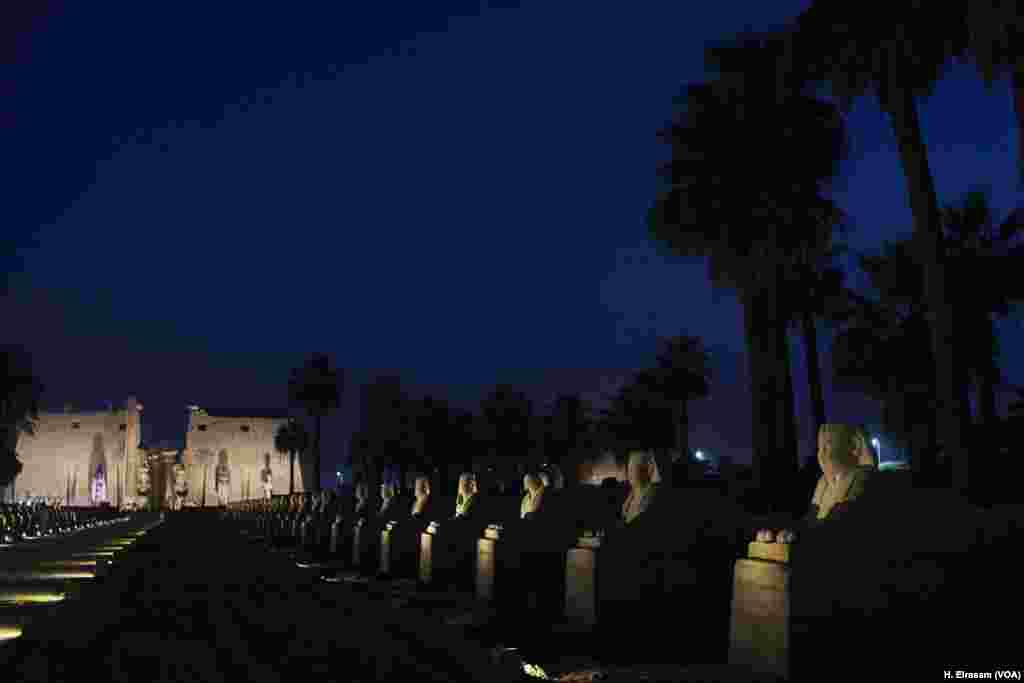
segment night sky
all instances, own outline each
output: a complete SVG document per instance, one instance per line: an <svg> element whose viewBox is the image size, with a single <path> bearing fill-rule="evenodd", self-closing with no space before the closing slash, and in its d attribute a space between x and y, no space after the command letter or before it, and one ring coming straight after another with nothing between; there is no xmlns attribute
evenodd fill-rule
<svg viewBox="0 0 1024 683"><path fill-rule="evenodd" d="M643 217L657 187L656 166L664 154L655 136L683 83L703 78L703 45L743 30L767 28L793 18L806 2L721 0L711 4L654 2L602 3L537 0L520 3L422 2L328 3L259 6L251 3L31 3L33 10L0 9L5 32L2 127L4 230L25 248L3 312L7 338L32 350L50 409L69 401L96 408L134 392L144 403L153 438L180 437L186 403L271 409L285 406L287 372L310 351L327 351L355 385L383 370L399 371L416 392L438 391L469 407L496 380L521 382L539 402L559 390L596 392L620 374L652 362L657 336L699 334L716 355L714 397L694 404L691 444L749 461L750 429L740 311L734 295L710 289L703 264L666 261L647 242ZM1007 83L986 90L969 67L955 67L921 111L941 202L953 200L976 184L988 184L1000 216L1019 200L1015 184L1016 131ZM910 235L911 219L892 135L874 100L861 100L849 117L853 149L838 196L855 225L849 241L859 250ZM354 386L325 430L324 472L333 471L359 413ZM1003 324L1004 367L1009 384L1024 384L1024 330L1019 320ZM878 407L871 400L828 391L828 414L834 419L878 422ZM801 430L809 430L804 368L794 341Z"/></svg>

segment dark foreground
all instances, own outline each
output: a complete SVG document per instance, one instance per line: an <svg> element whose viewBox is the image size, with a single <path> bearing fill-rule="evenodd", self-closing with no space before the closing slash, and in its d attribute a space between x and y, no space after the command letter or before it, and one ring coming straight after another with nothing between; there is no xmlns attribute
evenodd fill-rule
<svg viewBox="0 0 1024 683"><path fill-rule="evenodd" d="M0 648L0 667L7 681L70 681L83 678L111 681L343 681L479 681L508 680L483 646L461 637L456 629L439 628L436 619L393 607L361 591L320 583L316 574L297 569L286 556L272 555L245 541L230 525L220 523L212 513L172 515L119 557L110 576L83 590L81 596L62 605L56 616Z"/></svg>

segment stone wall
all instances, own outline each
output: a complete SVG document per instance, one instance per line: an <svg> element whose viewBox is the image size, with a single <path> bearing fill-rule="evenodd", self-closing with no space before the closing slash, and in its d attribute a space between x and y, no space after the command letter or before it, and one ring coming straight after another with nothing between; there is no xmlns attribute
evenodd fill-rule
<svg viewBox="0 0 1024 683"><path fill-rule="evenodd" d="M35 435L20 435L16 449L24 469L13 484L13 499L19 500L29 497L42 497L59 500L69 505L93 505L92 486L97 467L102 465L105 476L105 499L118 506L135 495L135 476L140 430L140 409L135 399L129 399L123 409L111 411L51 413L41 413L35 427Z"/></svg>
<svg viewBox="0 0 1024 683"><path fill-rule="evenodd" d="M216 472L218 465L226 465L230 478L228 501L262 497L261 473L269 456L274 494L287 493L289 488L289 457L285 454L277 454L274 449L274 435L279 427L287 422L288 418L248 417L224 417L193 410L190 415L183 461L186 467L189 484L188 504L197 505L203 504L205 491L205 505L210 506L219 504L216 486ZM306 491L310 483L305 479L302 458L296 457L295 491Z"/></svg>

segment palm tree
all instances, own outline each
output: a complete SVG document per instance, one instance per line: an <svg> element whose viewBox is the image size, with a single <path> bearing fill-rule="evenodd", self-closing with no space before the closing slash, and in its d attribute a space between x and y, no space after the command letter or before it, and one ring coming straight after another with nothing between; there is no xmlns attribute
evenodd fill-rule
<svg viewBox="0 0 1024 683"><path fill-rule="evenodd" d="M689 461L689 418L688 405L690 400L706 397L709 393L712 374L710 356L698 337L682 335L662 341L662 350L657 357L656 365L650 373L658 392L671 402L673 414L672 419L675 437L674 445L684 462ZM672 466L663 452L658 465L663 479L668 485L672 485Z"/></svg>
<svg viewBox="0 0 1024 683"><path fill-rule="evenodd" d="M676 438L676 431L674 426L675 416L672 403L664 396L660 375L648 369L638 371L612 395L606 408L601 411L599 422L606 439L606 446L619 453L633 449L653 450L657 452L668 450L672 447Z"/></svg>
<svg viewBox="0 0 1024 683"><path fill-rule="evenodd" d="M0 350L2 361L2 375L0 375L0 488L9 486L21 472L23 466L17 457L17 444L21 434L34 435L35 422L38 418L39 403L44 387L34 375L30 356L21 349L10 347Z"/></svg>
<svg viewBox="0 0 1024 683"><path fill-rule="evenodd" d="M973 374L978 393L978 404L983 433L993 432L998 426L995 392L1001 376L998 360L999 351L994 319L1011 315L1013 304L1024 301L1024 284L1019 276L1024 263L1024 210L1018 209L1011 212L1001 222L996 219L990 206L986 189L976 189L969 192L957 202L943 208L943 223L947 248L955 270L950 274L956 281L957 304L960 316L961 343L966 354L966 368Z"/></svg>
<svg viewBox="0 0 1024 683"><path fill-rule="evenodd" d="M583 443L590 426L590 405L577 393L557 395L550 408L550 414L543 417L543 449L546 460L559 463L564 472L575 472L582 452ZM569 478L575 480L574 476Z"/></svg>
<svg viewBox="0 0 1024 683"><path fill-rule="evenodd" d="M433 472L439 465L441 455L450 448L451 444L453 421L453 410L449 402L444 399L439 399L428 395L419 403L416 419L416 430L421 436L420 441L421 453L419 457L420 464L429 472Z"/></svg>
<svg viewBox="0 0 1024 683"><path fill-rule="evenodd" d="M290 419L285 423L280 425L274 435L274 448L276 452L289 455L289 495L295 492L294 483L295 463L297 455L306 452L311 440L307 431L302 423L294 419Z"/></svg>
<svg viewBox="0 0 1024 683"><path fill-rule="evenodd" d="M966 5L966 21L962 24L952 24L945 27L959 33L967 29L966 47L961 56L973 62L987 85L991 86L995 81L1009 76L1019 131L1024 132L1024 62L1021 58L1020 45L1024 44L1024 16L1016 2L1005 2L1001 0L962 0ZM1019 137L1019 180L1024 184L1024 133Z"/></svg>
<svg viewBox="0 0 1024 683"><path fill-rule="evenodd" d="M681 112L659 136L671 147L671 159L659 172L665 184L647 218L650 238L677 256L706 258L712 285L737 291L743 309L745 335L751 376L755 473L766 489L796 471L797 450L787 331L791 313L785 294L785 274L795 255L827 243L842 214L827 193L845 150L845 128L838 108L805 93L778 64L786 59L786 42L777 37L746 36L732 44L710 49L706 59L720 73L714 81L688 86L681 101Z"/></svg>
<svg viewBox="0 0 1024 683"><path fill-rule="evenodd" d="M925 276L925 298L929 308L932 350L934 355L939 422L944 445L954 464L954 486L965 491L969 485L965 435L968 417L966 387L959 379L955 315L948 290L939 206L917 111L917 98L929 95L951 58L967 56L970 32L967 7L972 0L925 4L919 0L900 0L863 6L836 0L816 0L797 20L792 37L789 66L799 65L815 78L828 83L845 109L855 98L873 91L895 134L914 221L914 234ZM975 27L991 22L987 20L974 22Z"/></svg>
<svg viewBox="0 0 1024 683"><path fill-rule="evenodd" d="M876 297L871 298L849 290L845 292L845 306L834 311L834 321L839 326L832 345L833 379L837 387L859 391L882 403L884 430L910 456L915 472L920 474L929 467L927 455L936 451L936 415L931 405L935 383L930 349L928 324L921 298L922 285L919 270L915 270L908 243L886 244L881 255L860 257L861 267L869 276Z"/></svg>
<svg viewBox="0 0 1024 683"><path fill-rule="evenodd" d="M844 272L837 264L837 257L845 250L845 246L836 244L825 244L813 249L805 248L796 254L786 278L788 287L787 298L790 302L794 321L801 337L807 371L813 423L810 434L809 453L813 455L817 450L817 435L821 425L827 422L818 345L817 325L819 319L826 320L836 304L842 299ZM816 466L816 461L812 456L812 465Z"/></svg>
<svg viewBox="0 0 1024 683"><path fill-rule="evenodd" d="M496 460L490 464L507 465L511 462L530 457L530 425L533 415L532 403L523 392L508 384L497 384L481 402L480 413L482 431L485 431L489 451Z"/></svg>
<svg viewBox="0 0 1024 683"><path fill-rule="evenodd" d="M400 452L407 443L407 437L410 399L403 388L401 378L397 376L379 376L364 388L361 410L361 427L362 446L359 450L371 495L375 494L382 473L381 468L401 460Z"/></svg>
<svg viewBox="0 0 1024 683"><path fill-rule="evenodd" d="M312 446L313 458L313 490L318 493L321 489L321 419L338 407L340 400L340 386L343 380L340 372L332 368L328 357L324 354L315 353L310 356L303 366L292 371L288 384L289 400L292 405L299 407L309 416L314 419L314 434Z"/></svg>

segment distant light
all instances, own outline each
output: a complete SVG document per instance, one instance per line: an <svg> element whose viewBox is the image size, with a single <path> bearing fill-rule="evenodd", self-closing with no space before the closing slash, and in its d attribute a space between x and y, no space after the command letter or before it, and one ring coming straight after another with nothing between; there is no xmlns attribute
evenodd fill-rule
<svg viewBox="0 0 1024 683"><path fill-rule="evenodd" d="M340 471L338 471L337 473L336 471L336 476L340 478L342 475Z"/></svg>
<svg viewBox="0 0 1024 683"><path fill-rule="evenodd" d="M695 456L697 460L702 461L704 460L704 455L702 451L698 450L695 452Z"/></svg>
<svg viewBox="0 0 1024 683"><path fill-rule="evenodd" d="M880 447L880 442L878 438L874 436L871 440L872 445L876 448L876 449Z"/></svg>

